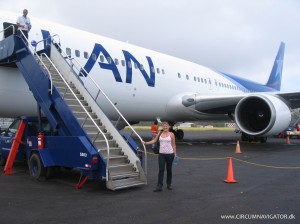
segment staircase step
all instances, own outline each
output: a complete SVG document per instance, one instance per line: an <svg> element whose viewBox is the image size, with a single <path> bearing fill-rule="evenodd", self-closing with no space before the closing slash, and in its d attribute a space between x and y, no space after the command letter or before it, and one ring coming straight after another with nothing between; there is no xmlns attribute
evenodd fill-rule
<svg viewBox="0 0 300 224"><path fill-rule="evenodd" d="M128 157L129 156L123 155L110 155L109 162L109 163L112 167L113 165L116 166L123 166L129 164ZM105 158L106 160L108 159L106 158Z"/></svg>
<svg viewBox="0 0 300 224"><path fill-rule="evenodd" d="M84 100L84 97L80 94L74 94L76 95L74 96L72 93L68 92L67 94L66 92L64 99L67 100L73 100L71 99L75 100L73 99L77 100L76 99L75 96L78 98L80 100Z"/></svg>
<svg viewBox="0 0 300 224"><path fill-rule="evenodd" d="M94 125L93 121L89 118L85 119L86 118L77 118L80 124L82 125L84 122L84 126L82 127L90 126L94 126ZM102 124L100 120L101 119L94 119L94 122L99 126L103 125ZM108 132L106 131L104 130L104 132Z"/></svg>
<svg viewBox="0 0 300 224"><path fill-rule="evenodd" d="M128 171L130 172L134 170L134 168L133 164L129 163L124 164L126 163L122 164L109 164L109 167L108 168L111 173L111 171L114 172L128 172Z"/></svg>
<svg viewBox="0 0 300 224"><path fill-rule="evenodd" d="M74 111L79 112L84 112L86 110L86 111L91 112L91 107L89 106L84 106L85 110L83 108L81 105L77 104L78 105L74 104L72 104L68 106L72 109L73 113Z"/></svg>
<svg viewBox="0 0 300 224"><path fill-rule="evenodd" d="M73 113L79 120L80 118L83 119L90 117L87 115L89 114L94 120L97 119L97 115L95 113L89 112L88 114L84 111L85 112L79 111L73 111Z"/></svg>
<svg viewBox="0 0 300 224"><path fill-rule="evenodd" d="M139 177L140 173L139 175L139 172L131 171L132 172L126 171L128 172L120 171L110 171L110 178L113 180L117 180L129 178Z"/></svg>
<svg viewBox="0 0 300 224"><path fill-rule="evenodd" d="M104 140L96 140L94 144L96 148L100 149L101 151L101 148L107 148L106 141ZM116 147L116 141L114 140L108 140L109 147Z"/></svg>
<svg viewBox="0 0 300 224"><path fill-rule="evenodd" d="M55 86L55 87L59 88L57 87L67 88L67 85L62 81L53 81L53 83Z"/></svg>
<svg viewBox="0 0 300 224"><path fill-rule="evenodd" d="M93 142L97 136L97 140L105 140L105 139L102 134L103 133L93 132L87 132L88 135ZM104 134L108 140L111 140L112 138L113 137L109 134L111 133L104 133Z"/></svg>
<svg viewBox="0 0 300 224"><path fill-rule="evenodd" d="M71 92L68 88L62 87L57 87L57 90L61 93L62 97L63 95L67 95L68 94L73 95L73 93L71 93ZM78 91L72 91L76 94L80 94L80 92Z"/></svg>
<svg viewBox="0 0 300 224"><path fill-rule="evenodd" d="M124 155L124 153L123 153L121 148L119 147L112 147L108 150L110 150L110 156L117 155ZM103 156L101 157L107 158L107 153L108 155L107 149L101 149L100 151L99 149L99 153Z"/></svg>
<svg viewBox="0 0 300 224"><path fill-rule="evenodd" d="M84 128L86 132L97 132L99 127L101 130L102 131L105 133L107 133L107 129L106 131L105 126L100 126L99 124L98 128L96 127L94 126L96 125L84 125L83 128Z"/></svg>
<svg viewBox="0 0 300 224"><path fill-rule="evenodd" d="M136 186L145 185L145 182L142 181L138 178L125 178L127 179L123 179L115 180L111 181L111 187L110 184L107 184L107 187L112 190L115 190L127 188Z"/></svg>
<svg viewBox="0 0 300 224"><path fill-rule="evenodd" d="M64 100L66 101L68 105L72 105L79 104L78 100L74 97L73 99L69 99L71 98L67 99L65 98ZM88 103L84 100L80 99L82 100L79 99L81 104L85 106L88 106Z"/></svg>

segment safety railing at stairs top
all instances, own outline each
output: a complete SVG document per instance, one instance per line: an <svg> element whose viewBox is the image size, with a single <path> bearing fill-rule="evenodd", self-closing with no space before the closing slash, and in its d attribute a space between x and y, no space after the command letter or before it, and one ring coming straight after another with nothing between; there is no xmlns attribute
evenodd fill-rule
<svg viewBox="0 0 300 224"><path fill-rule="evenodd" d="M81 81L80 76L82 76L82 74L86 74L85 77L89 79L97 89L97 92L94 97L91 92L87 90L90 94L96 103L100 106L97 101L101 93L107 101L118 115L119 117L115 125L116 127L120 121L123 120L129 128L131 131L130 137L134 134L139 140L140 141L143 148L144 158L144 164L143 162L145 174L147 175L147 152L146 148L144 144L142 144L143 140L126 119L122 114L117 108L107 95L100 87L96 82L88 73L84 68L76 59L71 57L61 48L60 43L55 42L55 40L52 40L56 47L58 47L63 57L69 60L70 65L76 73L77 78Z"/></svg>
<svg viewBox="0 0 300 224"><path fill-rule="evenodd" d="M14 25L11 25L9 26L4 29L0 31L0 33L5 32L5 30L7 30L12 27L13 31L13 34L16 34L15 27ZM0 40L1 40L1 39L0 38Z"/></svg>

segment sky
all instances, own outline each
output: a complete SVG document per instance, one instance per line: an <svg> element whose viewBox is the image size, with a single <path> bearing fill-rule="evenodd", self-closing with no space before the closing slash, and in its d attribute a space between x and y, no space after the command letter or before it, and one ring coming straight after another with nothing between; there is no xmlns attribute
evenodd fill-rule
<svg viewBox="0 0 300 224"><path fill-rule="evenodd" d="M0 9L15 12L22 14L22 9L27 8L29 12L28 16L39 18L59 23L122 41L127 41L132 44L140 46L187 60L221 71L242 77L254 81L265 84L271 71L273 63L281 41L285 43L285 56L283 68L282 91L289 91L300 90L300 0L294 0L166 0L89 0L85 1L77 0L0 0Z"/></svg>

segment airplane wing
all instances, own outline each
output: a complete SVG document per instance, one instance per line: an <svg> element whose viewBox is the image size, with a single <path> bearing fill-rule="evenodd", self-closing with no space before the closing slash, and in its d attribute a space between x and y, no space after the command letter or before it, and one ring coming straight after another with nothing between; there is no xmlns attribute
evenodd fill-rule
<svg viewBox="0 0 300 224"><path fill-rule="evenodd" d="M300 108L300 92L275 92L268 92L244 93L232 95L205 95L198 93L185 93L180 96L176 96L177 100L173 100L169 106L173 106L173 110L179 111L179 104L194 113L208 116L214 116L227 115L229 118L233 118L241 130L248 135L259 136L265 136L278 133L289 125L291 120L291 113L290 109ZM174 105L177 101L177 106Z"/></svg>
<svg viewBox="0 0 300 224"><path fill-rule="evenodd" d="M195 110L201 113L210 114L224 114L233 113L238 102L244 97L245 97L245 94L233 95L215 95L207 96L200 94L188 94L190 95L186 95L182 96L182 104L186 107L194 107L194 111Z"/></svg>
<svg viewBox="0 0 300 224"><path fill-rule="evenodd" d="M241 99L250 95L252 96L259 95L271 95L278 96L284 100L289 107L293 109L300 108L300 92L266 92L264 93L250 93L246 94L228 95L213 95L207 96L200 94L190 94L182 96L182 104L186 107L191 107L195 110L202 113L213 114L230 114L235 112L235 108Z"/></svg>
<svg viewBox="0 0 300 224"><path fill-rule="evenodd" d="M287 101L288 101L290 105L289 105L292 109L299 108L300 108L300 92L281 92L276 94L281 97Z"/></svg>

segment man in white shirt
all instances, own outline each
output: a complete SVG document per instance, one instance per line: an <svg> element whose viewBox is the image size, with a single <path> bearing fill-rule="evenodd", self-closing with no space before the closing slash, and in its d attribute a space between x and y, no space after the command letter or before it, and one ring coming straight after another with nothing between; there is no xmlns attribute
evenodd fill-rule
<svg viewBox="0 0 300 224"><path fill-rule="evenodd" d="M18 31L18 35L20 35L23 39L23 36L20 31L22 31L25 36L27 39L28 41L28 33L30 30L32 26L31 27L31 23L29 17L27 17L28 11L29 10L25 9L23 11L23 15L18 17L17 20ZM27 42L25 39L24 41L27 43Z"/></svg>

